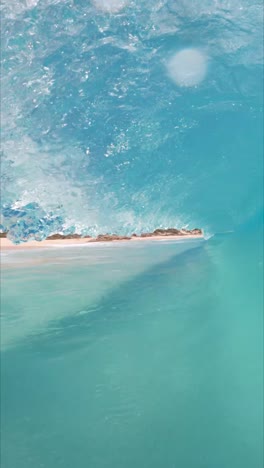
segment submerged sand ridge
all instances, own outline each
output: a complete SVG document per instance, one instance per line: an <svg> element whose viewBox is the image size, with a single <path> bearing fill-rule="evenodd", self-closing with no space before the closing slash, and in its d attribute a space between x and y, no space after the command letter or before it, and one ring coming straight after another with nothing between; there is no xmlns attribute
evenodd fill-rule
<svg viewBox="0 0 264 468"><path fill-rule="evenodd" d="M0 233L1 241L0 239L1 246L1 250L23 249L34 248L44 248L54 246L58 246L59 244L70 245L82 244L100 242L134 241L155 240L161 240L165 238L168 240L175 240L181 238L192 239L199 238L203 238L202 230L197 228L192 230L170 228L168 229L157 229L151 233L133 234L131 237L127 236L122 236L115 234L107 234L99 235L95 238L88 236L82 236L78 234L65 235L57 233L50 236L45 240L39 241L32 240L18 245L13 244L7 237L7 233Z"/></svg>

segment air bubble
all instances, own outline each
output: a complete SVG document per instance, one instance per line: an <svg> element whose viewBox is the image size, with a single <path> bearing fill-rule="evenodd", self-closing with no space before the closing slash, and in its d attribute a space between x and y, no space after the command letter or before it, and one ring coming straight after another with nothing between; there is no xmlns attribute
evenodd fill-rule
<svg viewBox="0 0 264 468"><path fill-rule="evenodd" d="M195 86L201 83L205 77L207 72L207 58L200 50L196 49L184 49L174 55L168 62L167 66L169 74L172 79L178 86L189 87Z"/></svg>

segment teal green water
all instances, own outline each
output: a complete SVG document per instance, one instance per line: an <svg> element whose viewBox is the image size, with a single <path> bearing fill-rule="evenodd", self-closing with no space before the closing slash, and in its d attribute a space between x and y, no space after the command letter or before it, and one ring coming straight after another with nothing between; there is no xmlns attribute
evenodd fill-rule
<svg viewBox="0 0 264 468"><path fill-rule="evenodd" d="M2 345L1 390L2 468L73 468L135 468L263 468L263 343L262 236L249 231L238 236L218 236L206 242L128 244L54 250L30 253L30 265L24 266L29 253L9 254L3 258L2 283Z"/></svg>

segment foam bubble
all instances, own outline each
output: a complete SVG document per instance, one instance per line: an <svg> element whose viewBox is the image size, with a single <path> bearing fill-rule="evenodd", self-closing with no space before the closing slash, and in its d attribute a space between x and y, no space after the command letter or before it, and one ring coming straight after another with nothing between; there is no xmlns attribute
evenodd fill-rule
<svg viewBox="0 0 264 468"><path fill-rule="evenodd" d="M167 66L170 77L175 81L178 86L192 87L201 83L206 76L207 68L207 58L202 52L197 49L184 49L174 55L168 62Z"/></svg>
<svg viewBox="0 0 264 468"><path fill-rule="evenodd" d="M93 2L96 8L104 12L111 13L116 13L122 9L127 5L127 1L129 0L93 0Z"/></svg>

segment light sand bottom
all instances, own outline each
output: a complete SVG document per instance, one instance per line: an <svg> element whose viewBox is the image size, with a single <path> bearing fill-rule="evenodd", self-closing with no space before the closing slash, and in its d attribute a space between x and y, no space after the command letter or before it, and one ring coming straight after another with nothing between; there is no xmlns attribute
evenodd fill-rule
<svg viewBox="0 0 264 468"><path fill-rule="evenodd" d="M153 241L174 241L181 240L198 239L203 239L203 235L193 235L177 236L175 235L173 236L133 237L129 240L96 241L93 239L81 238L83 239L70 239L48 240L44 240L40 242L34 241L30 241L22 244L16 245L12 243L9 239L5 238L0 238L0 247L1 251L10 250L38 249L62 246L68 247L78 245L85 245L91 243L95 244L106 243L136 242Z"/></svg>

